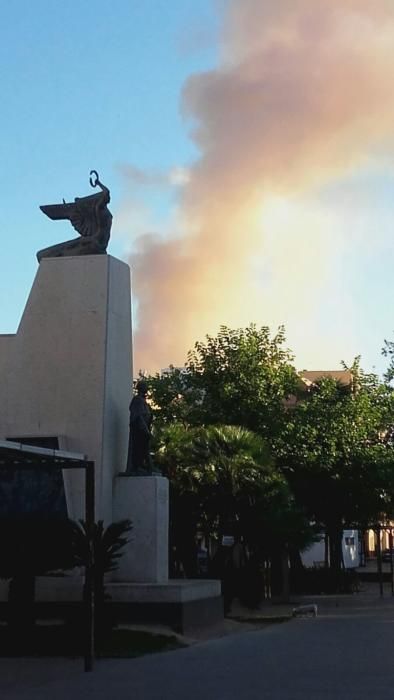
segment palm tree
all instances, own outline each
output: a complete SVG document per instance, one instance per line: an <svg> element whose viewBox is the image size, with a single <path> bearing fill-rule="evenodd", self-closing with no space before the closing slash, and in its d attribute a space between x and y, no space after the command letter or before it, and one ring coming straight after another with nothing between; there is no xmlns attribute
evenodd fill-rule
<svg viewBox="0 0 394 700"><path fill-rule="evenodd" d="M103 638L113 626L112 616L105 607L105 601L107 597L105 593L105 574L117 569L119 560L122 555L121 551L128 542L128 535L132 529L132 522L126 519L112 523L105 528L102 519L94 524L93 539L93 584L95 604L95 616L96 644L100 645ZM70 540L73 566L86 566L89 556L89 536L87 524L81 519L78 523L70 520L71 534Z"/></svg>
<svg viewBox="0 0 394 700"><path fill-rule="evenodd" d="M132 529L132 522L129 520L123 520L112 523L105 528L102 519L94 524L93 543L93 575L96 600L104 600L104 580L105 574L113 571L118 568L118 560L123 555L121 551L128 541L127 535ZM89 539L86 521L80 520L79 523L70 520L70 525L72 529L71 540L73 566L85 566L88 559L88 545Z"/></svg>
<svg viewBox="0 0 394 700"><path fill-rule="evenodd" d="M198 468L200 478L204 493L207 512L217 521L219 539L223 534L230 533L239 527L243 511L247 506L252 507L262 487L268 488L268 482L276 481L276 474L273 468L273 461L267 443L254 433L239 426L211 426L196 430L191 448L191 455L194 469Z"/></svg>
<svg viewBox="0 0 394 700"><path fill-rule="evenodd" d="M212 426L197 428L187 428L178 424L174 424L161 431L155 458L170 479L171 491L171 527L172 539L179 551L190 553L194 546L197 527L204 533L207 539L213 536L220 542L224 534L236 533L245 537L245 528L250 519L250 513L259 503L270 499L277 490L283 488L283 479L275 470L270 452L265 441L252 432L237 426ZM193 565L189 561L187 575L192 575Z"/></svg>
<svg viewBox="0 0 394 700"><path fill-rule="evenodd" d="M174 424L161 431L157 441L156 459L170 478L171 496L170 516L172 540L185 556L192 560L197 526L209 540L212 536L220 543L224 534L242 537L258 569L264 560L275 562L275 568L278 572L278 589L286 587L281 572L283 568L281 562L287 560L289 553L295 552L311 541L311 529L304 513L297 508L285 478L275 465L267 444L261 437L250 431L238 426L217 425L197 428L187 428L179 424ZM194 575L193 565L191 560L185 569L188 576Z"/></svg>

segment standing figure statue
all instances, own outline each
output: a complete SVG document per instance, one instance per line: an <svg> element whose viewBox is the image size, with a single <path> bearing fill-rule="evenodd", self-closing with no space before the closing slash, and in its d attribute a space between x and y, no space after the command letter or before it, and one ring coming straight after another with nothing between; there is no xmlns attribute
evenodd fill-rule
<svg viewBox="0 0 394 700"><path fill-rule="evenodd" d="M127 465L125 475L141 476L152 475L153 470L150 452L151 429L153 418L152 412L146 400L148 389L147 383L143 380L139 380L136 385L136 394L132 399L129 409L130 413L130 426Z"/></svg>

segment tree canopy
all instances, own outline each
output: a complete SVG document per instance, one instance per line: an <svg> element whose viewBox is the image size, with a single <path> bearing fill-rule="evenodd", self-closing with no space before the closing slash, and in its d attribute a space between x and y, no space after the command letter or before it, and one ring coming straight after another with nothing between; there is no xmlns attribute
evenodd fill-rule
<svg viewBox="0 0 394 700"><path fill-rule="evenodd" d="M284 476L277 470L269 447L265 440L247 429L236 426L214 426L191 428L176 424L162 429L156 457L163 470L170 478L176 503L176 512L178 531L185 527L185 521L191 520L190 526L185 529L199 529L208 535L216 535L219 542L224 534L240 535L253 551L259 551L268 557L274 546L294 543L302 531L300 546L309 541L311 533L301 509L296 505ZM187 503L186 513L179 501Z"/></svg>
<svg viewBox="0 0 394 700"><path fill-rule="evenodd" d="M366 526L393 515L394 471L393 433L394 415L394 393L390 384L393 375L394 343L386 343L385 352L390 357L390 366L383 382L375 374L362 372L359 356L348 368L352 382L345 384L325 376L307 387L294 367L292 353L287 349L284 327L273 336L267 327L252 326L233 330L223 326L217 336L207 336L205 342L198 342L189 354L184 369L176 369L165 376L149 377L149 382L157 419L160 459L167 459L169 473L185 491L204 494L206 512L219 513L229 493L233 516L239 517L241 503L258 503L251 520L255 529L259 513L261 531L270 532L271 541L291 541L291 527L302 533L305 511L311 521L331 532L337 548L331 555L339 566L339 534L345 525ZM270 455L262 461L253 457L253 441ZM242 517L245 525L248 516L246 507ZM247 454L243 451L248 441Z"/></svg>
<svg viewBox="0 0 394 700"><path fill-rule="evenodd" d="M149 378L152 397L160 420L166 422L177 420L189 425L238 425L256 432L261 436L269 439L280 430L284 414L286 399L297 392L300 384L299 378L293 365L293 358L290 351L286 349L284 327L280 328L272 338L268 327L257 328L254 324L246 328L233 330L223 325L216 337L207 336L205 342L198 342L189 354L183 371L177 370L164 377L158 376Z"/></svg>

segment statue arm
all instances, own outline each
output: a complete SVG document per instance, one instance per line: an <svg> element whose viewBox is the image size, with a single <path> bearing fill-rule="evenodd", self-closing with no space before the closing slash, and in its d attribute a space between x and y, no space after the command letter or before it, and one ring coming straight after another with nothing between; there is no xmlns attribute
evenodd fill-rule
<svg viewBox="0 0 394 700"><path fill-rule="evenodd" d="M97 179L96 183L100 188L105 195L105 197L103 197L102 203L107 204L110 202L110 192L108 188L98 179Z"/></svg>
<svg viewBox="0 0 394 700"><path fill-rule="evenodd" d="M96 222L97 230L97 238L100 240L102 236L106 232L108 225L108 218L106 215L107 210L106 207L110 200L110 192L108 188L97 178L96 184L102 190L102 194L98 198L94 210L94 214Z"/></svg>

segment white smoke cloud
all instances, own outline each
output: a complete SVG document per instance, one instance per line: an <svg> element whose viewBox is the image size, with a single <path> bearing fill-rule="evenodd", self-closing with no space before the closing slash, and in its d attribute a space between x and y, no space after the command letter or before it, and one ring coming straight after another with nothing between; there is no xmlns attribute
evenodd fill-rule
<svg viewBox="0 0 394 700"><path fill-rule="evenodd" d="M354 350L352 322L353 301L346 285L346 232L335 214L320 203L316 193L337 178L344 177L393 151L394 97L391 78L394 61L394 6L385 0L269 0L231 0L224 5L220 65L215 70L191 76L183 88L182 111L192 124L192 137L201 155L191 167L167 173L160 184L181 186L176 217L178 232L168 240L150 235L140 237L131 261L134 292L138 298L139 324L135 339L136 367L153 369L184 362L186 351L207 333L216 333L221 323L238 326L254 322L273 325L287 323L289 343L309 361L326 362L343 348ZM145 174L131 167L128 174L135 183L148 185L161 179L157 174Z"/></svg>

